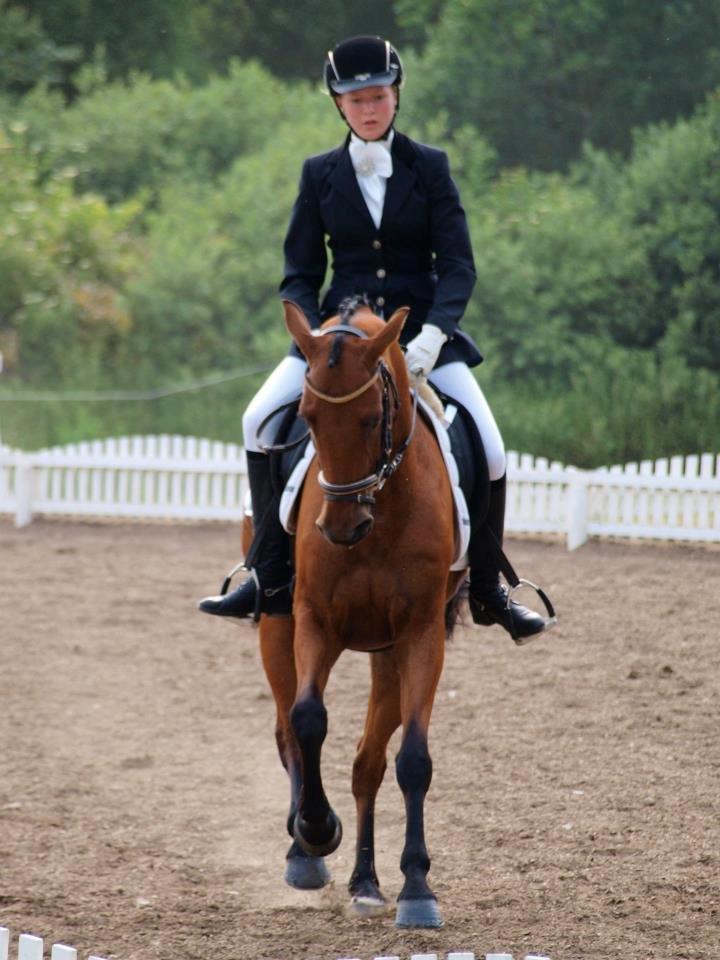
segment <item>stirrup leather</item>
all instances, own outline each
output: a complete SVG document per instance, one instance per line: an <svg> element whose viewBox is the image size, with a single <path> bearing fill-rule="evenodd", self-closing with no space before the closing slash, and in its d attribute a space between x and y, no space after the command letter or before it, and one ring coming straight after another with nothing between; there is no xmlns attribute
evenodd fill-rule
<svg viewBox="0 0 720 960"><path fill-rule="evenodd" d="M485 532L488 536L488 541L500 571L506 579L509 588L507 592L506 603L506 609L510 626L509 631L514 642L518 645L523 645L533 638L518 637L513 625L513 619L511 615L511 604L514 595L519 589L528 587L536 592L545 608L547 615L545 622L544 631L548 630L558 622L554 607L550 599L543 589L531 581L517 576L515 571L492 530L486 522L484 526Z"/></svg>

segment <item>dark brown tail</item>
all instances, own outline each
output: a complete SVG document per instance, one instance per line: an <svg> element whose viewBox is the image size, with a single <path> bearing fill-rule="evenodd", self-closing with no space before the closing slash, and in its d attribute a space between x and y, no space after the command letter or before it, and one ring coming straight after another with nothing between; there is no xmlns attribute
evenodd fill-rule
<svg viewBox="0 0 720 960"><path fill-rule="evenodd" d="M459 588L446 604L445 613L445 623L446 639L449 641L452 637L454 630L458 623L462 622L461 610L467 599L468 593L468 580L464 579Z"/></svg>

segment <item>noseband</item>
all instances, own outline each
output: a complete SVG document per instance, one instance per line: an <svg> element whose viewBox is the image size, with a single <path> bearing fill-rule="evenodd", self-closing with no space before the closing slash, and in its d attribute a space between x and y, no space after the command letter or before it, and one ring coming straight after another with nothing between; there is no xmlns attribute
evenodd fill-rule
<svg viewBox="0 0 720 960"><path fill-rule="evenodd" d="M382 384L381 452L375 472L358 480L347 483L332 483L326 480L323 471L319 471L318 480L327 501L353 502L370 505L375 504L374 492L381 490L388 479L398 468L411 441L415 427L417 407L417 392L413 390L413 406L411 426L406 438L393 454L392 430L394 415L399 410L399 397L395 382L386 364L380 360L374 374L363 384L352 392L339 396L330 395L318 390L306 374L305 381L306 388L321 401L337 404L345 404L359 397L380 379ZM345 333L367 339L367 334L358 328L348 325L340 324L325 329L315 334L320 335Z"/></svg>

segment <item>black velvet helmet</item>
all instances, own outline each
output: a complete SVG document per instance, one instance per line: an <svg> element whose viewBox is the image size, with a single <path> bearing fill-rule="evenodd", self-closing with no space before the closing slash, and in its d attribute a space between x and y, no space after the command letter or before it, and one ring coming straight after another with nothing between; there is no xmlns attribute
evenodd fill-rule
<svg viewBox="0 0 720 960"><path fill-rule="evenodd" d="M387 41L375 36L356 36L343 41L328 53L324 70L325 82L329 93L337 95L372 86L382 86L401 85L403 78L403 70L400 58L394 47Z"/></svg>

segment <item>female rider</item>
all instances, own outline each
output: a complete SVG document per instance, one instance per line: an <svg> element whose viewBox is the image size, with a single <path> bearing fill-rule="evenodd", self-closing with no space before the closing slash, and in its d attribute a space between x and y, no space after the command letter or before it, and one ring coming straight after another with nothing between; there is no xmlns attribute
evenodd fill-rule
<svg viewBox="0 0 720 960"><path fill-rule="evenodd" d="M313 328L337 313L340 303L348 297L366 294L377 314L389 316L400 306L412 307L401 338L410 372L424 375L444 394L463 405L473 417L483 442L491 481L488 526L501 544L505 509L505 452L502 438L484 396L469 368L482 362L482 356L459 324L475 283L475 268L465 214L444 152L413 141L394 128L404 71L398 54L388 41L370 35L345 39L330 52L325 63L325 84L350 132L340 147L305 161L284 245L285 267L279 294L301 306ZM251 401L242 420L255 527L254 540L245 562L252 575L229 594L204 599L199 606L205 613L238 618L290 614L292 602L289 540L278 519L278 502L271 485L269 459L259 446L258 429L270 412L301 393L306 364L294 346ZM521 642L542 631L545 625L543 618L513 600L508 609L506 588L500 583L498 566L481 524L475 524L469 551L471 568L469 602L475 623L501 625ZM331 285L319 303L319 295L327 270L327 243L332 255Z"/></svg>

